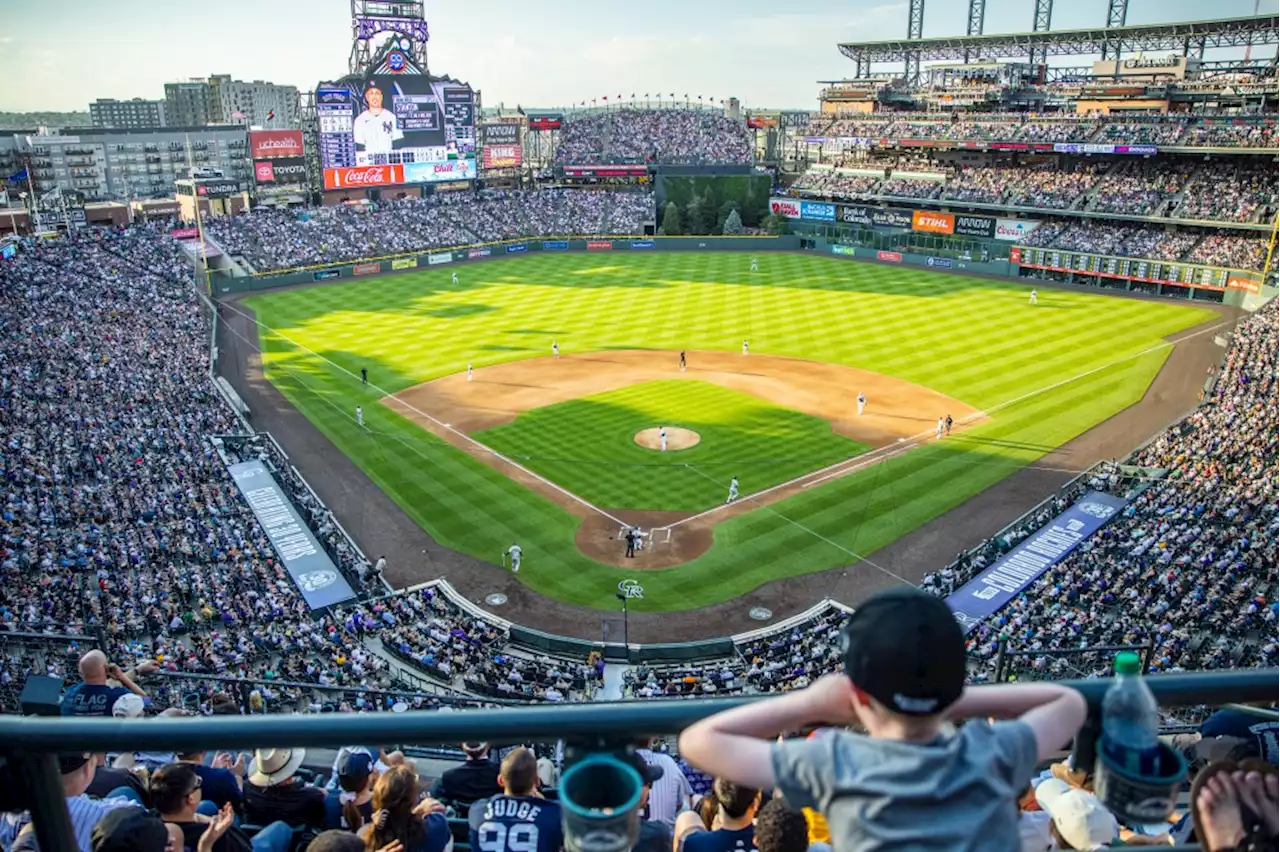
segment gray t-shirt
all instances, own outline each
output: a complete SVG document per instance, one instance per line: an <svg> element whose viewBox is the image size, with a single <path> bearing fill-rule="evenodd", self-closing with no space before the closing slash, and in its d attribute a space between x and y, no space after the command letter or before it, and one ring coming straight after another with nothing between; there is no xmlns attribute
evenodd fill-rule
<svg viewBox="0 0 1280 852"><path fill-rule="evenodd" d="M985 723L973 720L952 736L924 744L872 738L837 730L812 739L789 741L772 746L772 761L777 786L793 806L814 808L827 817L834 852L865 852L869 850L1016 850L1019 846L1017 797L1024 791L1036 768L1037 748L1033 730L1022 722Z"/></svg>

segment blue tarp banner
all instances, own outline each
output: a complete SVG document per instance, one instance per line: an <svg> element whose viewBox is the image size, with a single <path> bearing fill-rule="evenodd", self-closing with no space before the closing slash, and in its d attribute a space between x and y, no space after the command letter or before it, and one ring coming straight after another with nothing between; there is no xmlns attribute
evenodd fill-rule
<svg viewBox="0 0 1280 852"><path fill-rule="evenodd" d="M272 475L260 461L255 460L229 466L229 471L267 535L275 551L309 607L313 610L330 606L355 598L355 593L307 527Z"/></svg>
<svg viewBox="0 0 1280 852"><path fill-rule="evenodd" d="M1086 539L1103 526L1126 505L1125 499L1095 490L1086 495L1044 527L1034 533L946 599L967 634L983 620L994 614L1054 565L1063 560Z"/></svg>

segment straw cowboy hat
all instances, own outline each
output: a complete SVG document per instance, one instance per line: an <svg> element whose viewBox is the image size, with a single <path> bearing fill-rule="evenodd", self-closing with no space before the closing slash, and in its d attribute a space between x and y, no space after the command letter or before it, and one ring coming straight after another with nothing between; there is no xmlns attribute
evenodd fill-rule
<svg viewBox="0 0 1280 852"><path fill-rule="evenodd" d="M248 778L249 783L259 787L273 786L291 778L304 761L306 752L303 748L284 748L280 749L256 749L255 754L255 768Z"/></svg>

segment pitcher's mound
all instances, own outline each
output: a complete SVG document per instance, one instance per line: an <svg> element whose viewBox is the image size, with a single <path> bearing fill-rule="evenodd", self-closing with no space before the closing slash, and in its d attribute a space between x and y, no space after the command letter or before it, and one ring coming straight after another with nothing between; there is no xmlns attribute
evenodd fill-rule
<svg viewBox="0 0 1280 852"><path fill-rule="evenodd" d="M700 442L700 435L694 431L678 427L667 427L667 450L672 451L686 449L696 445ZM634 437L636 443L644 448L661 451L662 447L658 428L651 428L639 431Z"/></svg>

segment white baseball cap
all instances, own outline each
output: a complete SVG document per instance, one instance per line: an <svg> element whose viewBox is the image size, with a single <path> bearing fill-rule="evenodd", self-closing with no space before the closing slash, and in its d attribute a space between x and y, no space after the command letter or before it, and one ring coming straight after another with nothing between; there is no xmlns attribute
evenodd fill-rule
<svg viewBox="0 0 1280 852"><path fill-rule="evenodd" d="M1049 814L1061 837L1075 849L1084 851L1106 849L1118 836L1119 826L1114 816L1105 808L1094 794L1071 786L1058 778L1050 778L1035 788L1035 798L1042 810Z"/></svg>
<svg viewBox="0 0 1280 852"><path fill-rule="evenodd" d="M118 718L134 718L143 716L145 709L143 698L133 693L128 693L118 698L112 707L112 716Z"/></svg>

